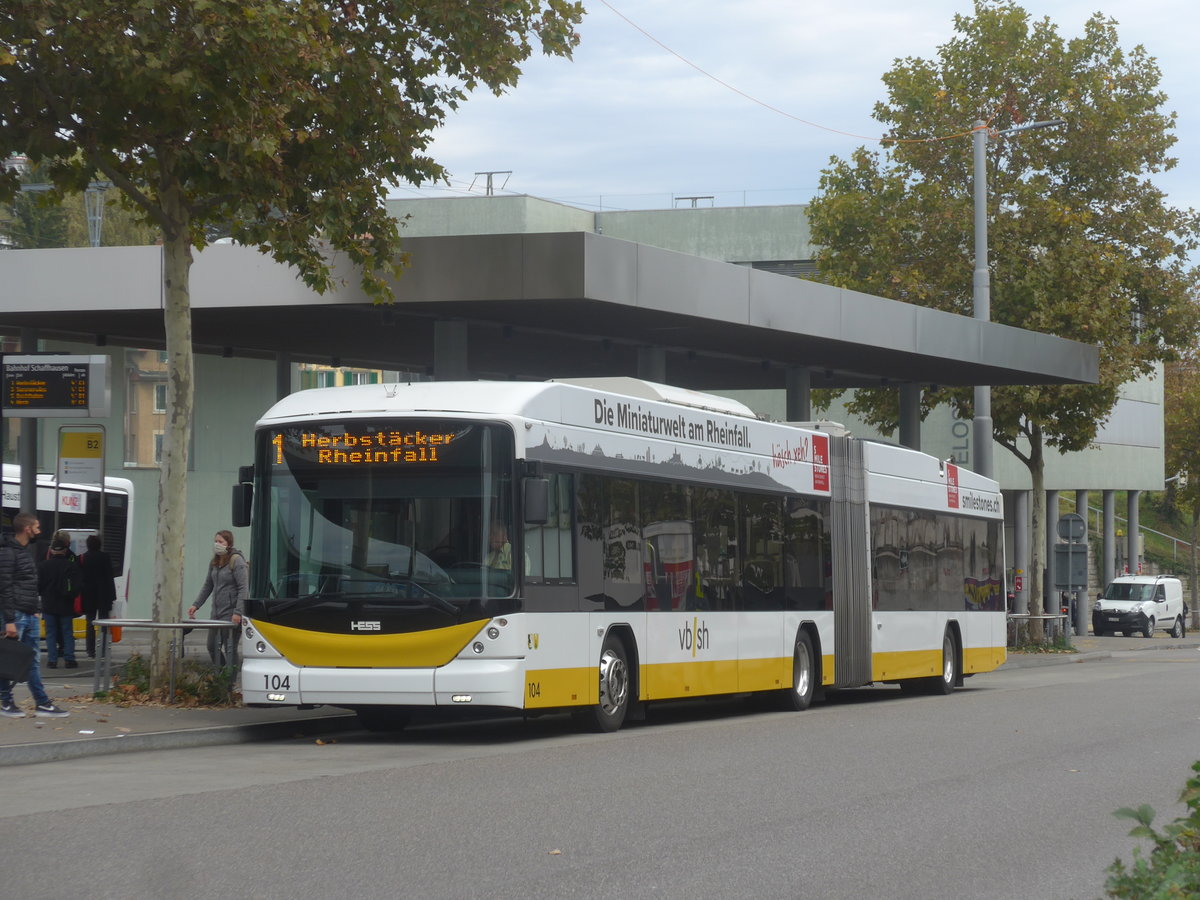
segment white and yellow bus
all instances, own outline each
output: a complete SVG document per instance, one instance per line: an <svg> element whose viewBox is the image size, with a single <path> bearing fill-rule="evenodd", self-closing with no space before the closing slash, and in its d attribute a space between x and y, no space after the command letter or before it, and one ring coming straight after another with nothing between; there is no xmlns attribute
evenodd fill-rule
<svg viewBox="0 0 1200 900"><path fill-rule="evenodd" d="M86 538L94 533L101 536L104 550L112 560L117 602L113 615L123 616L127 607L132 553L132 529L135 493L133 483L127 478L105 476L103 488L97 484L58 483L54 474L39 473L36 477L36 508L42 532L35 546L35 554L42 558L55 530L66 530L72 535L72 550L78 555L86 552ZM18 465L4 464L2 476L3 491L1 528L11 532L12 520L21 508L21 471ZM80 620L76 620L76 635L82 634Z"/></svg>
<svg viewBox="0 0 1200 900"><path fill-rule="evenodd" d="M435 707L577 712L600 730L614 730L650 702L773 691L790 708L803 709L826 690L886 682L948 694L967 675L996 669L1006 658L1002 503L997 483L913 450L856 439L833 425L794 425L761 420L735 400L625 378L586 381L431 383L370 385L302 391L277 402L258 423L255 461L235 490L235 522L252 525L250 609L243 631L242 693L247 705L332 705L354 709L368 729L401 728L415 709Z"/></svg>

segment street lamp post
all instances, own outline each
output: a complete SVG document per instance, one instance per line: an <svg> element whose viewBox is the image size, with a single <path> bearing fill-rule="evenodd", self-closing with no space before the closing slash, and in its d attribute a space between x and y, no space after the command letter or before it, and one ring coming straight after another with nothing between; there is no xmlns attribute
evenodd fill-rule
<svg viewBox="0 0 1200 900"><path fill-rule="evenodd" d="M973 130L974 180L973 186L975 265L973 276L973 312L975 320L990 321L990 272L988 266L986 151L989 130L985 122L976 120ZM990 385L974 387L974 408L973 433L975 448L975 472L989 478L994 478L991 402ZM1065 124L1064 120L1052 119L1024 124L995 132L997 137L1035 129Z"/></svg>

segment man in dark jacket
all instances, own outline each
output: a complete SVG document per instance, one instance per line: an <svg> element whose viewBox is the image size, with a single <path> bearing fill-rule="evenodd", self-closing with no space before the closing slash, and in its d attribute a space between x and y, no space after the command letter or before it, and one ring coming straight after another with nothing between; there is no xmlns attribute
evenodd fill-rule
<svg viewBox="0 0 1200 900"><path fill-rule="evenodd" d="M0 539L0 618L3 622L5 639L17 639L35 650L32 666L26 679L36 704L35 715L45 717L64 717L70 714L55 706L46 692L41 679L37 653L40 640L40 620L38 614L38 576L36 564L29 550L29 543L41 532L37 516L21 512L13 519L13 533ZM25 712L14 703L13 682L0 678L0 715L8 717L25 717Z"/></svg>
<svg viewBox="0 0 1200 900"><path fill-rule="evenodd" d="M96 649L96 630L93 623L96 618L107 618L111 615L116 599L116 592L112 559L102 548L102 538L96 534L90 534L86 540L87 551L79 560L82 577L83 610L87 618L86 647L88 657L94 657Z"/></svg>

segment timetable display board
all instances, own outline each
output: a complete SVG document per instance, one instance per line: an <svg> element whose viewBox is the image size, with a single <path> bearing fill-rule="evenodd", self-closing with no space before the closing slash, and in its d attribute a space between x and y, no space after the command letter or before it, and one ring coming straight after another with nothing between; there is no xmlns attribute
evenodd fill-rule
<svg viewBox="0 0 1200 900"><path fill-rule="evenodd" d="M27 355L5 355L2 360L2 380L0 396L4 417L56 417L71 418L103 417L109 415L111 403L111 391L109 357L100 355L80 355L31 354Z"/></svg>

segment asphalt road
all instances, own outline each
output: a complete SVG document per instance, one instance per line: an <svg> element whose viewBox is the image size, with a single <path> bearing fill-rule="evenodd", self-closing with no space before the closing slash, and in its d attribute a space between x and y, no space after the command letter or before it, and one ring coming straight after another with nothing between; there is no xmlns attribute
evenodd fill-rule
<svg viewBox="0 0 1200 900"><path fill-rule="evenodd" d="M1116 807L1149 803L1164 817L1179 815L1178 794L1200 752L1200 652L1196 649L1118 654L1109 660L979 675L951 697L910 697L889 686L850 692L801 714L768 711L738 702L664 708L615 735L578 735L565 717L423 727L397 738L354 733L324 739L120 755L20 767L5 773L0 808L4 897L504 898L745 897L848 898L1085 898L1102 896L1105 867L1117 856L1130 857L1129 823L1111 816Z"/></svg>

